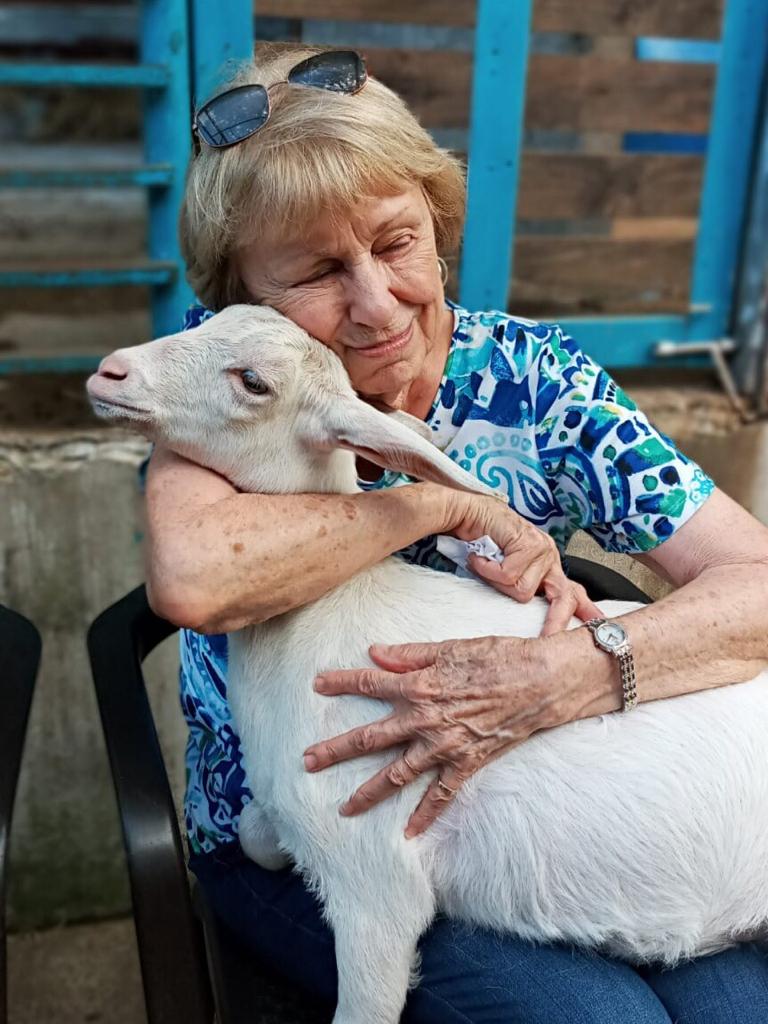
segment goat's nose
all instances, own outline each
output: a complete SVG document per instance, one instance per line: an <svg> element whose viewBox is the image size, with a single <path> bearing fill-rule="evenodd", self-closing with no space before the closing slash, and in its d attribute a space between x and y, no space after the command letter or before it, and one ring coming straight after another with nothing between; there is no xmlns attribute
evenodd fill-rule
<svg viewBox="0 0 768 1024"><path fill-rule="evenodd" d="M127 361L117 353L113 353L102 360L97 371L97 375L103 377L115 380L125 380L130 372L130 368Z"/></svg>

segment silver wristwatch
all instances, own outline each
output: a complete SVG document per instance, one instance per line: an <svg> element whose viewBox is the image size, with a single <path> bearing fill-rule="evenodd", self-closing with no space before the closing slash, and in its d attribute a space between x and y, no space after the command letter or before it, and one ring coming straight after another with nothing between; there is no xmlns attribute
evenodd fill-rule
<svg viewBox="0 0 768 1024"><path fill-rule="evenodd" d="M631 642L626 631L620 623L599 618L595 618L584 623L589 630L596 645L603 650L613 655L619 663L622 687L622 711L626 712L635 707L637 702L636 676Z"/></svg>

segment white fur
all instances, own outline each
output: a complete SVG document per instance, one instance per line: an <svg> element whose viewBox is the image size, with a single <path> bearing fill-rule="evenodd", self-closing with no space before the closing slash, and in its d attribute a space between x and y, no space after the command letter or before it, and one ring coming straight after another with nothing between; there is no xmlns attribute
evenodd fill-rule
<svg viewBox="0 0 768 1024"><path fill-rule="evenodd" d="M304 747L385 715L388 706L362 697L322 698L311 685L322 670L367 666L369 645L492 635L537 636L547 607L541 598L520 606L477 581L455 578L389 558L308 606L230 635L229 699L254 800L241 819L241 842L247 854L269 869L292 859L322 900L336 939L340 996L334 1024L393 1024L399 1019L420 936L438 909L471 924L495 928L526 938L594 946L632 961L673 963L764 932L768 921L768 672L750 682L643 705L632 713L585 720L537 735L475 774L433 828L414 841L404 840L405 823L430 780L424 776L360 818L342 818L337 809L371 774L392 760L392 752L364 756L312 775L302 768ZM233 306L194 331L116 354L130 372L123 382L88 384L97 411L122 418L250 491L356 491L353 449L423 477L480 492L485 489L396 418L374 411L355 397L337 357L270 309ZM271 385L272 397L249 397L229 367L254 369ZM604 615L615 618L637 606L603 601ZM111 399L142 406L141 414L114 410Z"/></svg>

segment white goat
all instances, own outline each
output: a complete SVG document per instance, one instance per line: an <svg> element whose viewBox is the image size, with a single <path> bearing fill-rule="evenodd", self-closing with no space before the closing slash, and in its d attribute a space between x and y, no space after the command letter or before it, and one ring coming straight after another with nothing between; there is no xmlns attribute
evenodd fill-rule
<svg viewBox="0 0 768 1024"><path fill-rule="evenodd" d="M394 1024L399 1018L415 962L417 941L438 909L467 922L538 940L560 940L605 950L634 962L676 960L714 951L763 932L768 921L768 672L747 683L644 705L632 712L579 721L535 736L478 772L426 834L408 842L403 835L407 819L431 779L425 775L361 817L342 818L337 809L361 783L392 759L391 751L347 761L315 775L303 771L304 747L386 715L389 706L362 697L323 698L314 692L311 681L324 670L367 666L369 645L492 635L537 636L547 608L542 598L521 606L479 582L408 565L390 557L311 604L230 635L228 695L254 799L241 818L240 840L248 856L269 869L292 860L320 897L335 935L339 977L337 1024ZM485 488L397 418L376 411L355 396L339 358L286 319L264 307L234 306L194 330L116 353L88 383L95 411L133 427L251 492L357 492L354 451L394 469L479 492ZM631 611L635 604L601 602L608 618Z"/></svg>

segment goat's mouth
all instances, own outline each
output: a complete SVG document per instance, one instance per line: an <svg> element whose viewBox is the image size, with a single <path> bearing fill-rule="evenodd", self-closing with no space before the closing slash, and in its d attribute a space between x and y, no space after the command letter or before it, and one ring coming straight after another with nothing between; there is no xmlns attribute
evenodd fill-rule
<svg viewBox="0 0 768 1024"><path fill-rule="evenodd" d="M125 401L120 398L104 394L104 389L93 378L88 381L86 386L89 399L94 412L101 419L121 420L145 423L152 417L149 410Z"/></svg>
<svg viewBox="0 0 768 1024"><path fill-rule="evenodd" d="M99 397L91 396L90 399L92 407L96 415L102 418L139 420L145 422L150 416L149 411L139 407Z"/></svg>

